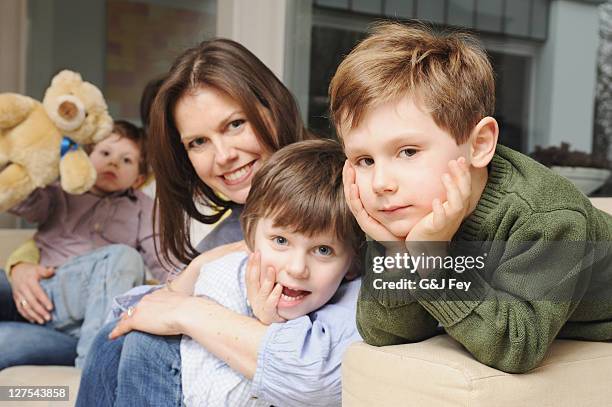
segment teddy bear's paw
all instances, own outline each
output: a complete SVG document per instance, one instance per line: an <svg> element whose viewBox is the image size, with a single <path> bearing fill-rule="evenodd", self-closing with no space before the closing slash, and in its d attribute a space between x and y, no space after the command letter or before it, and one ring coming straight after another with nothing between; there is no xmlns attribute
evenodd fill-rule
<svg viewBox="0 0 612 407"><path fill-rule="evenodd" d="M63 190L71 194L81 194L91 189L97 179L97 174L87 155L81 149L69 152L65 155L60 162L60 182Z"/></svg>
<svg viewBox="0 0 612 407"><path fill-rule="evenodd" d="M35 100L25 96L13 93L2 93L0 96L0 128L8 128L13 127L22 122L30 113L34 108L36 104Z"/></svg>
<svg viewBox="0 0 612 407"><path fill-rule="evenodd" d="M91 189L95 183L96 177L75 177L74 174L72 176L68 176L60 178L60 183L63 190L70 194L77 195L83 194Z"/></svg>
<svg viewBox="0 0 612 407"><path fill-rule="evenodd" d="M6 166L8 166L10 162L9 149L6 142L2 137L0 134L0 172L2 172Z"/></svg>
<svg viewBox="0 0 612 407"><path fill-rule="evenodd" d="M35 188L25 168L17 164L11 163L0 170L0 212L8 210L26 198Z"/></svg>

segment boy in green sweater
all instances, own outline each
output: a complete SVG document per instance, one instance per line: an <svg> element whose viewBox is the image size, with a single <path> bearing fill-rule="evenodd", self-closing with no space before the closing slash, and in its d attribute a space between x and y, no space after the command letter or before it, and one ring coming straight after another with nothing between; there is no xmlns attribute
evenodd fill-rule
<svg viewBox="0 0 612 407"><path fill-rule="evenodd" d="M434 335L439 325L481 362L506 372L525 372L537 366L556 337L595 340L612 340L612 217L592 207L589 200L569 182L524 155L497 144L499 126L493 117L495 101L494 73L482 46L472 36L457 33L437 34L427 27L382 23L342 61L330 85L331 115L347 156L344 173L345 195L362 229L379 244L372 244L357 309L358 329L367 343L379 346L418 341ZM456 248L467 244L475 253L471 263L459 263ZM426 258L433 259L432 265L422 267ZM409 263L402 263L405 254L409 254ZM400 250L393 242L402 242Z"/></svg>

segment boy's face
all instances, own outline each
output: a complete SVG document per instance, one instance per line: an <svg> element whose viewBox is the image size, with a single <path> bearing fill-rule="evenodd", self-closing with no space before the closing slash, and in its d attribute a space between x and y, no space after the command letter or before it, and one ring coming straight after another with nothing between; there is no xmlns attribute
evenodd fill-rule
<svg viewBox="0 0 612 407"><path fill-rule="evenodd" d="M114 133L96 145L90 155L90 158L97 172L97 178L94 186L92 192L103 195L114 192L125 190L131 187L135 187L142 183L144 176L139 173L140 150L136 144L131 140Z"/></svg>
<svg viewBox="0 0 612 407"><path fill-rule="evenodd" d="M297 233L292 232L286 228L274 227L273 219L265 217L257 222L254 240L255 249L261 253L261 271L262 283L269 266L273 267L276 273L276 282L283 286L283 293L279 301L277 309L278 315L289 320L305 315L323 306L333 296L343 279L351 263L352 257L352 252L348 245L338 241L332 233L324 233L310 237Z"/></svg>
<svg viewBox="0 0 612 407"><path fill-rule="evenodd" d="M427 113L409 96L395 101L382 104L368 111L358 127L343 132L343 137L346 155L356 174L355 180L364 209L395 236L404 240L415 224L432 211L432 202L436 197L443 203L446 199L446 192L441 180L443 174L449 172L448 162L461 156L468 158L468 143L458 146L450 134L436 125L431 115Z"/></svg>

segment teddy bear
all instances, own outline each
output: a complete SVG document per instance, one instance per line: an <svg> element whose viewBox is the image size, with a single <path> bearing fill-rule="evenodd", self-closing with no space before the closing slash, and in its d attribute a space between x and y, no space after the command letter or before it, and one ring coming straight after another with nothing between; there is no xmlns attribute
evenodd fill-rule
<svg viewBox="0 0 612 407"><path fill-rule="evenodd" d="M62 189L71 194L80 194L89 190L95 182L97 174L88 156L81 146L99 142L111 133L113 121L109 114L105 100L99 89L90 83L83 81L80 74L65 69L57 74L46 91L42 103L24 95L9 93L0 93L0 212L11 208L22 201L37 188L45 186L55 181L59 176Z"/></svg>

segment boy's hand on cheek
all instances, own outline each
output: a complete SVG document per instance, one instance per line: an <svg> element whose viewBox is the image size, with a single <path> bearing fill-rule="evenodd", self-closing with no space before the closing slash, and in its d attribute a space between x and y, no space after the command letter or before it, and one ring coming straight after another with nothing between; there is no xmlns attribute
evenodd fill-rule
<svg viewBox="0 0 612 407"><path fill-rule="evenodd" d="M266 325L277 322L285 322L286 320L278 315L277 307L282 291L282 285L275 282L275 271L271 266L265 271L266 275L263 283L260 283L261 267L261 257L258 251L250 255L247 265L246 281L247 289L247 298L255 316L259 321Z"/></svg>
<svg viewBox="0 0 612 407"><path fill-rule="evenodd" d="M388 242L401 241L379 222L375 219L366 211L360 198L358 186L356 184L356 176L355 171L351 164L346 159L343 171L343 185L345 198L351 211L355 217L357 222L363 231L374 240L381 243Z"/></svg>
<svg viewBox="0 0 612 407"><path fill-rule="evenodd" d="M448 164L450 171L442 176L442 182L446 190L447 201L442 204L439 199L435 199L432 204L432 211L414 226L406 238L407 242L421 241L425 242L430 241L450 241L459 228L462 222L468 213L470 207L471 187L471 178L468 166L467 166L463 157L456 160L451 160Z"/></svg>

